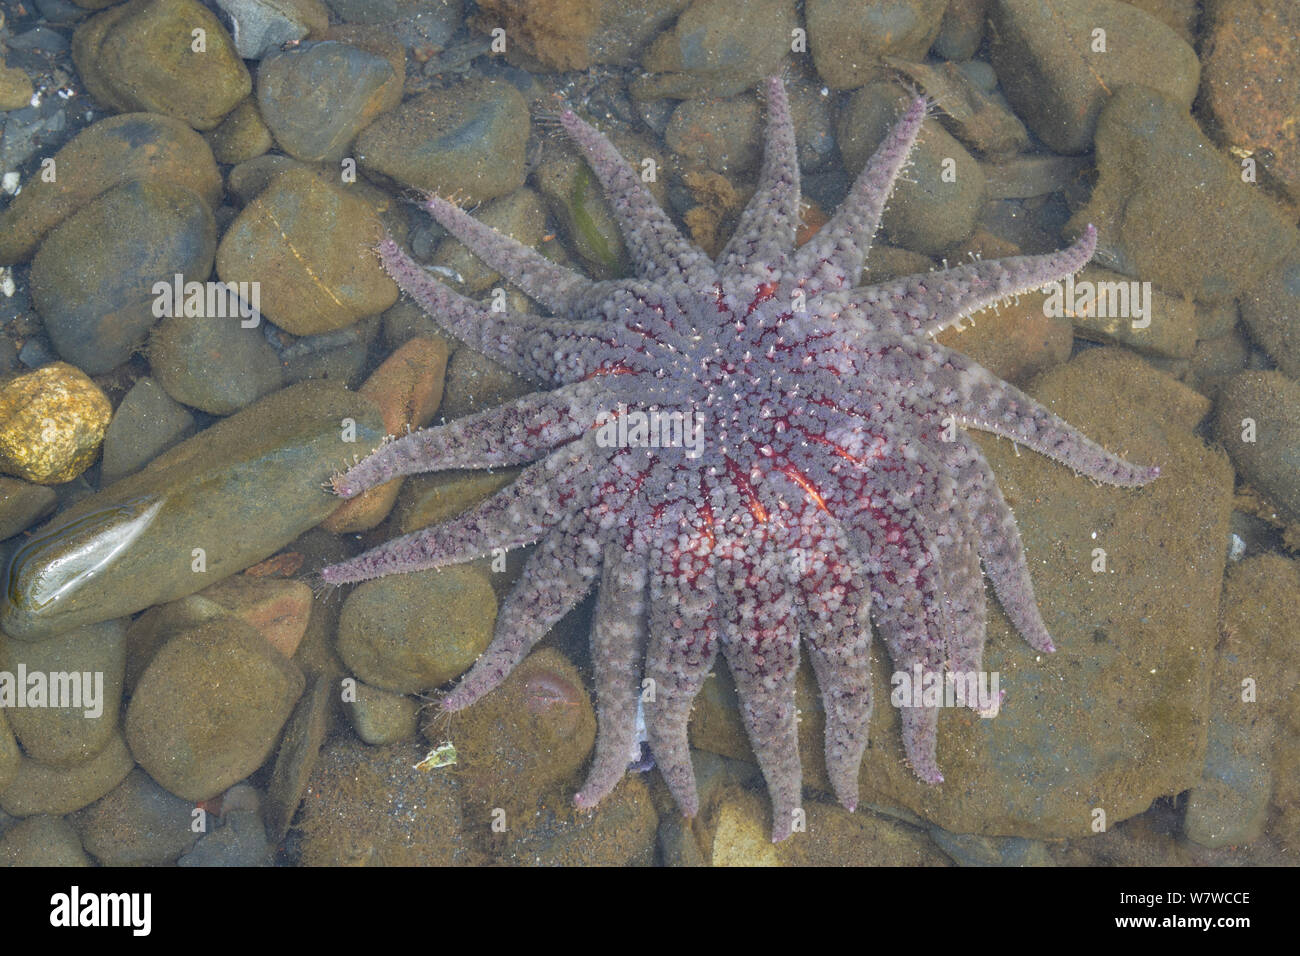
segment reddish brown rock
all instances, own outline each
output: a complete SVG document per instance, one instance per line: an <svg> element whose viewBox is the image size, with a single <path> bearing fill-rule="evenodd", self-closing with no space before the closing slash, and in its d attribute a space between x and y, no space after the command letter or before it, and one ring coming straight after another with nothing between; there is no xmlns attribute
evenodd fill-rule
<svg viewBox="0 0 1300 956"><path fill-rule="evenodd" d="M222 607L232 615L257 629L270 644L286 657L292 657L305 634L312 604L312 591L306 583L240 574L205 589L198 594Z"/></svg>
<svg viewBox="0 0 1300 956"><path fill-rule="evenodd" d="M418 429L431 423L441 401L448 351L444 341L420 337L412 339L392 354L359 389L360 393L375 402L380 409L386 433L401 436L409 429ZM344 503L322 523L322 528L335 533L349 533L373 529L390 513L405 479L397 478Z"/></svg>
<svg viewBox="0 0 1300 956"><path fill-rule="evenodd" d="M1204 67L1200 93L1226 145L1255 153L1256 162L1285 189L1293 200L1300 200L1300 62L1300 6L1292 0L1221 0L1208 5L1208 28L1202 56Z"/></svg>

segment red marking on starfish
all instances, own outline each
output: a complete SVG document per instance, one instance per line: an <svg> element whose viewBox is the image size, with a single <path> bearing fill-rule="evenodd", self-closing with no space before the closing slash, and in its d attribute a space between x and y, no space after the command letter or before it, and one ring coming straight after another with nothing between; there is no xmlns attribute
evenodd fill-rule
<svg viewBox="0 0 1300 956"><path fill-rule="evenodd" d="M753 299L747 308L746 313L747 316L753 312L760 304L771 299L775 296L776 292L779 287L779 283L773 282L766 282L760 284Z"/></svg>
<svg viewBox="0 0 1300 956"><path fill-rule="evenodd" d="M635 375L640 374L640 370L628 366L621 361L611 365L603 365L595 369L584 378L590 380L599 376L618 375Z"/></svg>
<svg viewBox="0 0 1300 956"><path fill-rule="evenodd" d="M811 480L792 464L787 463L778 467L778 470L784 474L803 489L816 506L827 514L831 513L822 494Z"/></svg>
<svg viewBox="0 0 1300 956"><path fill-rule="evenodd" d="M766 509L759 500L757 495L749 481L742 471L739 465L730 458L726 458L726 466L731 480L744 501L745 505L755 520L761 523L766 523L769 519L769 515Z"/></svg>

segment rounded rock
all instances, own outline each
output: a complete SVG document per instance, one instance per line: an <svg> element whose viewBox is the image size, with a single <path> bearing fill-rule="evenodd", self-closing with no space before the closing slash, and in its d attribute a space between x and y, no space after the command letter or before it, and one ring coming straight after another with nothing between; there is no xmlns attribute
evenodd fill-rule
<svg viewBox="0 0 1300 956"><path fill-rule="evenodd" d="M890 55L912 61L921 61L938 35L947 3L942 0L806 0L805 9L809 46L817 72L831 89L855 89L875 79L879 72L881 58Z"/></svg>
<svg viewBox="0 0 1300 956"><path fill-rule="evenodd" d="M1216 410L1215 433L1243 478L1270 498L1289 523L1300 523L1300 472L1295 465L1300 459L1300 384L1278 371L1251 371L1240 372L1225 383L1220 392Z"/></svg>
<svg viewBox="0 0 1300 956"><path fill-rule="evenodd" d="M1293 201L1300 200L1300 133L1296 121L1300 103L1300 7L1289 0L1239 0L1233 3L1208 4L1204 34L1204 74L1201 89L1207 111L1220 128L1227 144L1263 153L1266 172L1281 184Z"/></svg>
<svg viewBox="0 0 1300 956"><path fill-rule="evenodd" d="M504 807L508 816L531 813L542 794L561 782L576 789L576 776L592 749L595 737L595 714L579 673L561 653L546 647L527 656L498 687L457 715L453 733L466 803L480 809ZM445 718L435 712L428 717L422 731L431 744L441 743L446 734Z"/></svg>
<svg viewBox="0 0 1300 956"><path fill-rule="evenodd" d="M104 486L137 471L160 454L194 432L197 426L194 416L184 407L170 397L154 378L145 377L138 380L122 399L106 432L101 465L101 478Z"/></svg>
<svg viewBox="0 0 1300 956"><path fill-rule="evenodd" d="M399 292L371 252L384 230L372 205L347 189L329 184L308 168L295 167L282 171L261 194L248 203L228 228L218 248L216 260L218 274L225 283L260 282L260 312L274 323L294 335L313 335L348 326L364 316L379 314L395 302Z"/></svg>
<svg viewBox="0 0 1300 956"><path fill-rule="evenodd" d="M463 673L480 655L491 640L496 614L496 599L486 574L468 566L454 566L438 570L428 570L363 582L349 595L341 613L338 629L338 650L346 665L361 679L379 688L400 693L414 693L442 685Z"/></svg>
<svg viewBox="0 0 1300 956"><path fill-rule="evenodd" d="M479 80L419 95L376 120L356 140L356 154L363 169L407 187L459 198L470 204L503 195L524 184L525 150L529 129L528 108L521 94L512 86L501 81Z"/></svg>
<svg viewBox="0 0 1300 956"><path fill-rule="evenodd" d="M155 328L149 340L149 356L154 375L166 394L179 403L216 415L229 415L278 390L283 384L283 371L278 357L259 328L247 328L235 317L216 318L175 316L166 318Z"/></svg>
<svg viewBox="0 0 1300 956"><path fill-rule="evenodd" d="M143 343L159 316L156 282L171 283L178 273L186 280L204 281L211 271L216 245L216 224L205 200L188 188L159 182L135 181L108 191L50 231L31 263L32 298L59 357L91 374L103 374L128 360Z"/></svg>
<svg viewBox="0 0 1300 956"><path fill-rule="evenodd" d="M1089 222L1096 226L1102 257L1114 261L1116 270L1205 303L1223 303L1234 298L1245 298L1271 274L1285 285L1288 280L1274 270L1296 260L1295 224L1259 189L1241 182L1241 166L1216 148L1187 113L1186 105L1147 87L1132 85L1117 91L1100 111L1095 138L1098 179L1086 205L1071 218L1065 232L1077 236ZM1263 344L1272 348L1280 343L1273 338Z"/></svg>
<svg viewBox="0 0 1300 956"><path fill-rule="evenodd" d="M89 91L102 105L119 112L145 110L173 116L198 129L211 129L252 91L252 80L230 37L215 15L196 0L134 0L89 18L73 35L72 57Z"/></svg>
<svg viewBox="0 0 1300 956"><path fill-rule="evenodd" d="M134 757L155 780L172 793L189 800L204 800L215 796L255 771L269 757L306 681L300 670L269 645L255 629L236 620L225 619L206 624L176 637L159 650L140 679L127 711L124 729Z"/></svg>
<svg viewBox="0 0 1300 956"><path fill-rule="evenodd" d="M1111 0L1057 0L1050 7L1035 0L994 0L990 12L991 59L1009 101L1033 132L1054 151L1069 154L1086 152L1092 143L1100 112L1109 97L1129 85L1149 86L1175 101L1185 112L1197 94L1200 68L1195 51L1170 28L1136 6ZM1104 53L1094 46L1104 41Z"/></svg>
<svg viewBox="0 0 1300 956"><path fill-rule="evenodd" d="M33 371L13 377L0 387L0 469L37 484L55 484L70 481L90 466L98 452L112 413L111 405L102 391L80 370L66 363L56 362Z"/></svg>
<svg viewBox="0 0 1300 956"><path fill-rule="evenodd" d="M31 698L32 687L26 689L27 706L9 709L9 723L28 757L48 765L64 767L86 762L106 747L116 731L123 689L126 646L124 621L115 620L87 626L37 643L0 639L0 670L17 674L22 667L30 678L43 674L46 694L38 706ZM72 706L56 706L64 692L64 688Z"/></svg>
<svg viewBox="0 0 1300 956"><path fill-rule="evenodd" d="M418 729L419 704L410 697L358 683L355 700L346 703L346 710L354 730L364 743L371 745L386 745L415 737Z"/></svg>
<svg viewBox="0 0 1300 956"><path fill-rule="evenodd" d="M41 815L25 818L5 831L0 838L0 866L27 867L90 867L92 862L85 852L75 831L62 817Z"/></svg>
<svg viewBox="0 0 1300 956"><path fill-rule="evenodd" d="M222 194L222 182L210 149L202 137L184 123L170 117L146 113L135 113L102 120L85 129L49 159L53 177L35 176L0 214L0 265L25 261L36 249L41 239L55 226L106 191L135 180L158 180L193 190L211 208L215 208Z"/></svg>
<svg viewBox="0 0 1300 956"><path fill-rule="evenodd" d="M121 732L115 732L106 746L88 761L69 767L52 767L26 757L22 758L13 781L0 792L0 808L10 815L22 817L43 814L60 815L72 813L94 802L117 786L133 768L134 761Z"/></svg>
<svg viewBox="0 0 1300 956"><path fill-rule="evenodd" d="M794 0L696 0L677 18L673 26L655 37L640 60L648 76L637 77L630 89L636 99L649 100L665 97L684 99L696 96L728 97L753 88L762 78L781 72L781 63L790 51L791 32L798 24Z"/></svg>
<svg viewBox="0 0 1300 956"><path fill-rule="evenodd" d="M217 161L224 164L235 164L247 161L267 153L275 144L271 133L259 112L255 100L250 97L244 100L215 128L204 135Z"/></svg>
<svg viewBox="0 0 1300 956"><path fill-rule="evenodd" d="M414 769L426 751L410 743L371 748L345 734L335 738L323 749L307 790L298 827L302 834L302 862L309 866L442 866L480 862L480 856L465 838L467 830L458 799L459 783L451 768L427 771ZM394 812L376 812L376 807L394 808Z"/></svg>
<svg viewBox="0 0 1300 956"><path fill-rule="evenodd" d="M199 835L192 830L194 805L164 790L143 770L136 768L113 790L89 806L77 812L70 819L86 850L105 866L159 866L171 864L197 841Z"/></svg>
<svg viewBox="0 0 1300 956"><path fill-rule="evenodd" d="M8 538L30 527L37 521L54 510L58 495L50 488L7 477L0 477L0 539Z"/></svg>
<svg viewBox="0 0 1300 956"><path fill-rule="evenodd" d="M257 100L260 111L277 142L290 155L302 161L339 163L358 134L382 113L400 104L405 70L400 48L387 56L346 43L328 41L306 44L266 57L258 71Z"/></svg>

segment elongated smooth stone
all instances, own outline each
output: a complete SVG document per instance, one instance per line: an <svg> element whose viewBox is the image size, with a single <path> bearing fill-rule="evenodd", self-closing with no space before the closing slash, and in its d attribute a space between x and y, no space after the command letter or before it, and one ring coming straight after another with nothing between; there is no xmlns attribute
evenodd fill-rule
<svg viewBox="0 0 1300 956"><path fill-rule="evenodd" d="M307 381L268 396L163 454L140 472L115 483L60 514L14 552L7 572L0 625L13 638L36 641L82 625L130 614L193 593L267 557L326 518L338 505L322 486L345 462L376 447L384 435L379 409L369 400L336 385Z"/></svg>

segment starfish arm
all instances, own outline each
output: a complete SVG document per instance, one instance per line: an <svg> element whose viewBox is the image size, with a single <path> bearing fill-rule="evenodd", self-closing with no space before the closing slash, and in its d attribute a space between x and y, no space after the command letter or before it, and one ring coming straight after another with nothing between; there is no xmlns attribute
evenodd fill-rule
<svg viewBox="0 0 1300 956"><path fill-rule="evenodd" d="M651 370L658 363L649 357L650 350L684 353L690 350L693 330L689 318L692 298L689 294L685 303L674 297L671 290L665 290L639 279L621 279L600 283L599 290L583 301L577 314L580 320L593 320L625 330L627 334L619 333L619 341L626 341L626 346L646 356L642 365Z"/></svg>
<svg viewBox="0 0 1300 956"><path fill-rule="evenodd" d="M636 737L636 716L641 670L646 645L645 601L648 578L648 562L619 540L606 545L603 570L592 627L592 652L597 701L597 733L594 757L585 782L574 798L575 805L581 808L593 807L609 794L625 774Z"/></svg>
<svg viewBox="0 0 1300 956"><path fill-rule="evenodd" d="M422 206L442 226L476 255L529 296L557 315L571 313L573 302L587 293L592 285L591 281L579 273L551 261L532 248L495 230L474 218L453 203L436 196L428 196Z"/></svg>
<svg viewBox="0 0 1300 956"><path fill-rule="evenodd" d="M864 566L872 600L872 619L890 654L894 669L913 679L915 666L920 665L923 675L941 675L955 627L942 593L944 583L937 559L940 551L937 530L943 516L919 510L914 501L939 506L942 475L922 449L905 445L864 467L842 474L830 497ZM906 754L915 774L926 783L943 782L935 756L937 708L913 705L909 699L900 710Z"/></svg>
<svg viewBox="0 0 1300 956"><path fill-rule="evenodd" d="M983 456L970 440L962 436L958 442L948 443L950 468L954 478L963 490L964 503L974 523L979 556L1000 603L1014 627L1031 646L1044 653L1052 653L1055 648L1037 604L1022 542L1014 516L1002 495L992 471Z"/></svg>
<svg viewBox="0 0 1300 956"><path fill-rule="evenodd" d="M1078 272L1092 257L1096 244L1096 229L1091 224L1073 245L1051 254L1019 256L971 263L961 266L903 277L876 285L853 289L841 311L841 320L879 331L932 336L974 314L1010 298L1036 290L1047 284Z"/></svg>
<svg viewBox="0 0 1300 956"><path fill-rule="evenodd" d="M802 558L796 582L803 610L800 626L818 684L826 715L825 746L827 773L837 800L851 812L857 806L859 769L868 741L869 720L872 712L870 595L865 589L865 574L839 521L817 509L804 509L799 522L792 529L798 537L790 542L790 549Z"/></svg>
<svg viewBox="0 0 1300 956"><path fill-rule="evenodd" d="M653 198L623 157L606 137L567 109L559 115L559 122L584 155L596 176L602 184L639 277L656 280L665 279L682 281L699 290L711 288L717 280L711 261L684 237Z"/></svg>
<svg viewBox="0 0 1300 956"><path fill-rule="evenodd" d="M942 581L942 595L947 607L947 617L951 627L945 671L964 682L969 674L978 676L983 669L983 654L986 642L987 608L983 576L976 544L979 539L974 526L974 520L963 498L954 497L951 510L947 516L949 534L939 536L937 543L938 566ZM980 701L975 696L964 701L974 709L979 709Z"/></svg>
<svg viewBox="0 0 1300 956"><path fill-rule="evenodd" d="M1103 483L1121 487L1140 487L1160 476L1159 468L1134 465L1111 453L1015 387L998 378L959 352L927 340L883 332L857 336L846 356L845 387L836 405L869 420L873 414L873 404L889 393L906 394L914 404L912 411L930 419L936 408L951 416L957 424L1007 437Z"/></svg>
<svg viewBox="0 0 1300 956"><path fill-rule="evenodd" d="M578 437L594 424L599 413L599 401L608 389L597 380L584 380L547 392L531 393L506 404L437 426L421 429L383 444L360 462L333 479L334 492L347 499L399 476L438 470L501 467L534 461L566 442Z"/></svg>
<svg viewBox="0 0 1300 956"><path fill-rule="evenodd" d="M878 228L885 204L916 140L926 115L927 101L918 97L892 128L856 179L844 201L831 218L794 256L792 272L794 276L812 276L811 285L815 290L848 288L855 285L870 247L871 240Z"/></svg>
<svg viewBox="0 0 1300 956"><path fill-rule="evenodd" d="M968 360L962 360L965 367L961 371L963 395L953 410L957 422L963 426L993 433L1008 438L1073 469L1078 473L1110 485L1121 487L1141 487L1159 477L1160 468L1134 465L1110 452L1021 391Z"/></svg>
<svg viewBox="0 0 1300 956"><path fill-rule="evenodd" d="M905 674L910 682L916 678L918 664L923 681L942 680L943 665L944 627L936 610L942 603L935 588L929 585L923 589L904 585L883 575L871 575L875 626L886 646L896 673ZM937 737L938 707L908 699L899 708L904 749L908 762L919 779L928 784L942 783L944 779L937 762ZM901 612L895 605L908 608L909 612Z"/></svg>
<svg viewBox="0 0 1300 956"><path fill-rule="evenodd" d="M585 446L566 446L526 468L517 480L470 510L442 524L404 535L348 560L321 570L322 581L331 585L354 583L386 575L435 568L479 558L500 547L507 550L536 542L549 528L557 524L570 507L581 505L589 494L596 461Z"/></svg>
<svg viewBox="0 0 1300 956"><path fill-rule="evenodd" d="M454 689L440 702L443 711L452 712L464 709L498 686L557 622L588 594L600 571L600 548L590 536L593 529L585 515L580 514L546 534L525 564L520 579L502 604L491 643Z"/></svg>
<svg viewBox="0 0 1300 956"><path fill-rule="evenodd" d="M845 388L837 397L835 414L816 406L796 429L809 440L832 450L846 460L867 464L892 453L899 443L900 427L913 436L913 452L940 460L941 466L963 491L959 505L974 523L979 557L1009 619L1029 644L1042 652L1055 650L1037 605L1016 522L983 455L965 434L959 431L952 441L945 440L941 421L945 410L933 402L923 402L913 408L898 406L894 412L899 421L887 424L877 411L872 420L874 394L869 391L870 379L857 380L857 388ZM972 596L961 603L969 612L983 617ZM962 645L970 628L960 628L955 638ZM966 561L964 557L948 555L946 563Z"/></svg>
<svg viewBox="0 0 1300 956"><path fill-rule="evenodd" d="M719 610L722 651L734 678L743 721L752 747L767 784L773 807L772 842L780 842L791 834L795 811L799 808L802 796L795 699L795 680L799 664L799 630L793 589L788 585L784 557L765 533L751 533L745 537L743 553L722 562L719 568Z"/></svg>
<svg viewBox="0 0 1300 956"><path fill-rule="evenodd" d="M755 194L741 214L734 232L718 258L719 270L725 281L747 272L752 272L750 279L756 283L767 281L769 268L793 249L799 223L800 181L794 128L784 85L780 77L770 77L765 84L768 115L767 134L764 157Z"/></svg>
<svg viewBox="0 0 1300 956"><path fill-rule="evenodd" d="M651 551L649 637L644 673L651 689L644 708L647 736L655 763L684 817L694 817L700 806L688 740L688 724L692 705L710 672L717 653L716 586L711 556L697 548L679 550L676 536L657 540ZM683 523L681 537L693 536L689 527Z"/></svg>
<svg viewBox="0 0 1300 956"><path fill-rule="evenodd" d="M493 311L454 291L430 276L390 238L385 238L377 248L381 262L388 273L440 326L470 347L484 354L524 377L553 384L580 380L598 368L615 332L608 324L595 321L572 322L510 311Z"/></svg>

